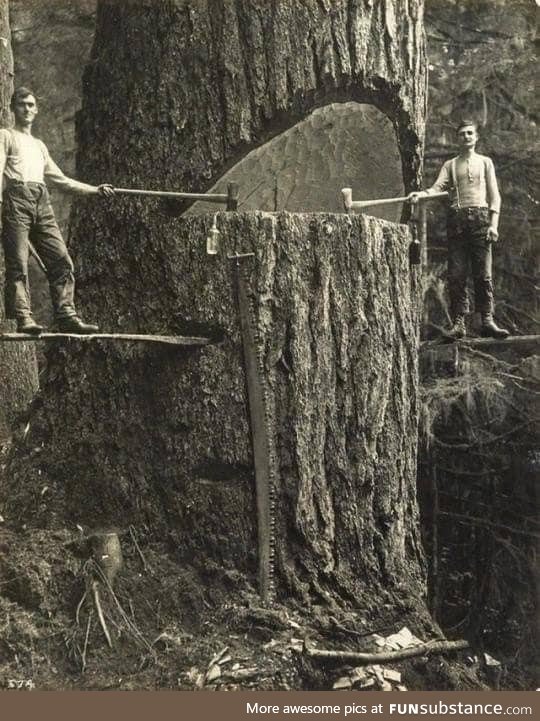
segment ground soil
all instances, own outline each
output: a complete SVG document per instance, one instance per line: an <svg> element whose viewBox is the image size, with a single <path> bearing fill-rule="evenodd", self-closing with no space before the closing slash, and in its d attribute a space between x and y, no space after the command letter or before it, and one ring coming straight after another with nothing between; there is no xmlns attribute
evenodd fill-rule
<svg viewBox="0 0 540 721"><path fill-rule="evenodd" d="M349 665L309 660L302 651L304 640L323 648L373 650L373 632L385 637L406 625L421 638L433 631L429 619L416 616L414 609L392 604L370 611L342 610L337 613L321 606L303 607L282 598L267 608L262 606L253 579L216 567L197 572L176 560L177 550L166 543L149 542L133 528L121 533L122 566L110 586L84 529L75 527L51 531L30 527L30 519L18 519L17 529L2 518L0 529L0 688L26 683L40 689L100 689L147 690L159 688L188 690L209 689L331 689L338 679L353 672ZM402 674L401 684L411 689L481 688L483 684L465 652L449 657L420 657L391 665ZM91 582L95 581L111 648L99 620Z"/></svg>
<svg viewBox="0 0 540 721"><path fill-rule="evenodd" d="M375 642L406 627L421 641L444 637L427 613L389 594L387 599L374 598L370 607L368 592L362 599L362 608L339 608L313 604L308 607L291 598L280 598L265 608L259 598L256 579L209 562L203 570L191 567L170 538L156 539L148 529L127 528L120 531L121 565L115 578L99 560L88 530L75 525L63 528L36 528L35 518L23 510L16 519L4 512L7 462L19 435L24 433L24 421L12 442L0 443L0 689L26 685L45 690L134 689L225 690L251 689L270 690L327 690L341 680L352 678L355 691L368 682L367 690L376 690L384 685L379 672L368 666L369 675L355 681L354 665L308 659L303 651L304 641L319 648L376 652L381 650ZM401 674L400 681L391 684L411 690L529 689L537 687L537 669L525 665L517 658L501 658L501 666L486 667L484 649L473 648L448 655L422 656L380 667ZM95 580L111 648L99 620L91 585ZM36 484L37 492L44 492L43 482Z"/></svg>

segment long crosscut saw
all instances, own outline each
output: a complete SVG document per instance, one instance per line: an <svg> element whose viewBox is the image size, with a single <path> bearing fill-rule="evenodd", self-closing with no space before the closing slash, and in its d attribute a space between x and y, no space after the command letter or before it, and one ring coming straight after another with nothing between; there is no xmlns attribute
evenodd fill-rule
<svg viewBox="0 0 540 721"><path fill-rule="evenodd" d="M262 348L256 327L253 308L249 298L245 273L245 260L254 257L253 252L228 256L234 263L234 271L243 353L255 475L258 534L259 589L263 603L272 602L275 593L274 572L275 531L275 505L276 459L271 441L273 428L269 407L267 386L265 379Z"/></svg>

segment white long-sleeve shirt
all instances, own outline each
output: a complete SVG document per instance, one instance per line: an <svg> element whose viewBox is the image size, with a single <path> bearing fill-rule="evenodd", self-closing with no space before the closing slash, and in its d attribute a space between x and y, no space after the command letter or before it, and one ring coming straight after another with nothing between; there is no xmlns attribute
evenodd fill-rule
<svg viewBox="0 0 540 721"><path fill-rule="evenodd" d="M426 192L428 194L446 191L450 191L451 204L452 208L477 207L486 207L491 211L499 214L501 205L501 198L498 188L494 165L489 157L475 153L469 158L457 157L447 161L443 165L436 181Z"/></svg>
<svg viewBox="0 0 540 721"><path fill-rule="evenodd" d="M53 161L45 144L40 140L29 134L13 129L0 129L0 173L3 179L3 187L5 182L11 180L42 183L49 182L63 191L84 194L96 194L97 187L68 178Z"/></svg>

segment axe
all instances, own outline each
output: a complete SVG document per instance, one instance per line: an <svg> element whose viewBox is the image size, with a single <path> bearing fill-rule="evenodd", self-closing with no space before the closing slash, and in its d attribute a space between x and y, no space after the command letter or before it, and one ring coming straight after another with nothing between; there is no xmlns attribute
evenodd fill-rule
<svg viewBox="0 0 540 721"><path fill-rule="evenodd" d="M350 213L354 210L375 206L407 202L411 203L410 219L413 238L409 248L409 259L411 265L421 265L422 248L426 248L427 238L426 205L423 201L441 198L449 196L448 192L433 193L413 201L409 196L361 201L352 201L352 188L343 188L342 191L343 202L346 213Z"/></svg>
<svg viewBox="0 0 540 721"><path fill-rule="evenodd" d="M409 196L368 200L362 201L352 201L352 188L343 188L341 191L343 199L344 208L347 213L349 213L353 210L382 205L410 202ZM419 198L419 202L440 198L448 197L448 192L442 192L438 193L432 193L427 196Z"/></svg>
<svg viewBox="0 0 540 721"><path fill-rule="evenodd" d="M196 200L213 203L224 203L228 212L237 210L238 202L238 185L235 183L229 183L227 187L227 194L211 193L197 193L151 190L138 189L114 188L115 195L145 196L167 198L181 200L181 199Z"/></svg>

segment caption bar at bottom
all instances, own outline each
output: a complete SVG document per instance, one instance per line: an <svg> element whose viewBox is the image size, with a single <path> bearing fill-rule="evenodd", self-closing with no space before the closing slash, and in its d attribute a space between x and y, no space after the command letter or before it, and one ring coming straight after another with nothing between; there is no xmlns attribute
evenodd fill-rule
<svg viewBox="0 0 540 721"><path fill-rule="evenodd" d="M492 716L533 716L532 706L522 705L506 706L500 703L469 703L462 701L451 703L438 700L430 703L392 702L369 704L300 704L261 704L257 702L246 702L245 714L256 717L269 716L280 714L294 716L318 715L341 718L349 718L361 715L426 716L433 718L448 716L469 716L473 717Z"/></svg>

